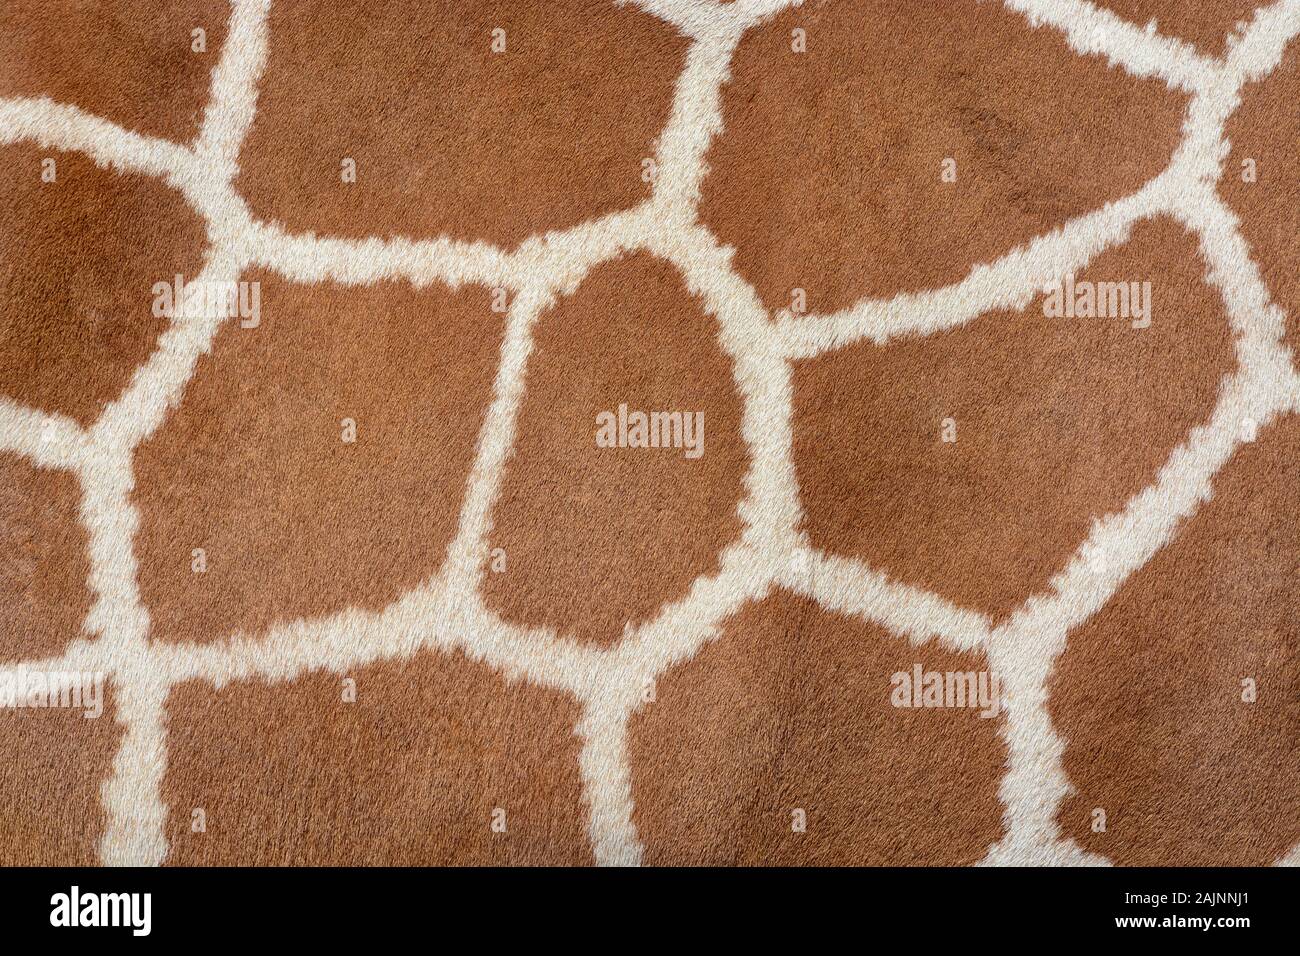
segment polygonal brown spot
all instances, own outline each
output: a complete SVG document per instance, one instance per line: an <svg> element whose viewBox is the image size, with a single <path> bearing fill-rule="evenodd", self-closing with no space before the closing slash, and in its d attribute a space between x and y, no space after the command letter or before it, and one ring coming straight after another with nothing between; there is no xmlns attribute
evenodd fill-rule
<svg viewBox="0 0 1300 956"><path fill-rule="evenodd" d="M1300 733L1300 532L1295 507L1300 475L1300 419L1290 416L1242 447L1214 480L1213 497L1147 566L1135 573L1103 610L1072 634L1050 682L1049 712L1066 745L1063 766L1077 792L1063 802L1057 817L1065 835L1120 865L1177 866L1268 865L1300 841L1300 785L1296 773L1296 742ZM1093 827L1098 808L1105 813L1104 833Z"/></svg>
<svg viewBox="0 0 1300 956"><path fill-rule="evenodd" d="M229 4L220 0L124 0L90 3L79 0L51 0L39 3L7 3L0 7L0 96L45 96L103 117L132 131L187 142L197 134L210 83L226 34ZM200 52L196 29L205 31Z"/></svg>
<svg viewBox="0 0 1300 956"><path fill-rule="evenodd" d="M930 589L962 605L1001 617L1048 583L1085 539L1093 519L1117 510L1146 485L1191 428L1207 419L1223 375L1234 366L1228 322L1219 296L1203 282L1196 240L1167 219L1136 226L1130 243L1107 251L1075 276L1074 300L1101 282L1150 283L1150 326L1134 329L1137 317L1073 318L1045 316L1046 296L1038 297L1024 312L991 312L963 327L922 338L903 338L880 347L866 342L795 365L795 462L805 507L805 525L816 547L860 558L909 584Z"/></svg>
<svg viewBox="0 0 1300 956"><path fill-rule="evenodd" d="M155 636L168 640L213 640L237 631L254 632L301 615L323 615L349 606L378 610L435 573L454 533L479 431L490 396L503 328L502 316L492 312L489 290L473 286L455 292L391 282L360 288L294 285L261 272L243 278L260 284L260 325L250 329L231 319L217 336L212 355L202 359L178 410L138 452L134 500L142 512L138 547L141 592L153 618Z"/></svg>
<svg viewBox="0 0 1300 956"><path fill-rule="evenodd" d="M1219 187L1241 221L1240 229L1275 301L1287 311L1287 340L1295 356L1300 356L1300 171L1297 167L1296 143L1300 141L1300 59L1300 41L1290 43L1279 66L1269 76L1242 89L1242 105L1229 120L1226 134L1233 148Z"/></svg>
<svg viewBox="0 0 1300 956"><path fill-rule="evenodd" d="M892 700L903 682L895 675L934 674L983 676L986 702L998 699L981 655L948 651L932 642L918 648L874 625L826 612L807 600L780 592L759 604L746 606L694 660L661 676L653 698L631 719L630 744L635 822L649 862L658 864L769 865L969 864L978 861L1003 832L998 789L1007 755L994 718L982 718L980 706L900 707Z"/></svg>
<svg viewBox="0 0 1300 956"><path fill-rule="evenodd" d="M313 673L281 685L248 680L218 689L197 682L174 688L168 707L170 762L163 790L168 809L169 863L184 865L375 865L577 864L591 862L578 774L577 704L556 693L517 683L506 684L485 667L460 656L423 652L411 660L376 663L351 674Z"/></svg>
<svg viewBox="0 0 1300 956"><path fill-rule="evenodd" d="M403 1L356 6L301 0L273 6L270 15L270 56L237 185L257 215L303 230L343 235L442 235L512 244L535 232L572 226L590 217L635 205L650 194L642 169L665 122L687 42L662 22L629 6L578 0L540 5L526 0L455 2L414 9Z"/></svg>
<svg viewBox="0 0 1300 956"><path fill-rule="evenodd" d="M98 846L107 819L100 800L100 785L108 777L124 728L115 721L110 685L100 683L98 716L88 718L90 698L83 693L80 707L0 707L0 799L0 866L90 866L99 864ZM88 690L95 678L87 676L81 686Z"/></svg>
<svg viewBox="0 0 1300 956"><path fill-rule="evenodd" d="M1217 56L1224 52L1229 38L1251 20L1255 8L1264 4L1247 0L1097 0L1097 4L1143 27L1154 22L1155 29L1165 35L1188 41L1206 53Z"/></svg>
<svg viewBox="0 0 1300 956"><path fill-rule="evenodd" d="M861 299L943 285L1074 217L1134 191L1163 168L1179 138L1183 101L1155 81L1136 80L1098 57L1076 56L1056 31L1032 28L1025 19L994 3L903 4L878 1L795 7L747 34L737 50L724 102L724 131L709 151L701 217L725 244L737 247L736 267L771 308L792 306L792 289L804 289L808 311L831 312ZM805 31L806 53L795 52L793 30Z"/></svg>
<svg viewBox="0 0 1300 956"><path fill-rule="evenodd" d="M89 569L86 535L78 519L80 495L77 479L70 474L38 469L8 454L0 454L0 564L0 606L6 610L0 618L0 661L58 656L72 639L78 637L92 600L87 584Z"/></svg>
<svg viewBox="0 0 1300 956"><path fill-rule="evenodd" d="M0 148L0 188L8 197L0 213L0 232L6 245L0 260L0 392L37 409L63 413L87 424L124 388L135 368L147 358L167 319L154 316L154 284L173 281L177 273L193 279L201 266L205 238L203 224L178 194L153 178L104 170L82 155L23 144ZM53 159L54 182L43 181L44 159Z"/></svg>
<svg viewBox="0 0 1300 956"><path fill-rule="evenodd" d="M484 598L511 620L576 632L578 639L607 645L618 639L626 623L647 620L664 602L682 597L697 576L717 569L720 549L740 535L739 503L747 454L740 438L740 401L735 392L732 364L717 342L717 329L668 263L642 255L594 269L575 294L538 319L514 450L495 509L491 545L506 551L505 571L488 574ZM644 438L659 447L636 447L638 416L646 416Z"/></svg>

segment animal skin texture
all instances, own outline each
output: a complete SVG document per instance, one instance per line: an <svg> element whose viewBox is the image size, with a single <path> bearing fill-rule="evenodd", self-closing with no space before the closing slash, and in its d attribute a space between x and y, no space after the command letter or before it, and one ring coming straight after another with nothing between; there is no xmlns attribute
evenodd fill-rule
<svg viewBox="0 0 1300 956"><path fill-rule="evenodd" d="M862 0L547 0L232 0L17 1L0 4L0 856L0 864L1263 865L1300 862L1300 164L1300 4L1293 0Z"/></svg>

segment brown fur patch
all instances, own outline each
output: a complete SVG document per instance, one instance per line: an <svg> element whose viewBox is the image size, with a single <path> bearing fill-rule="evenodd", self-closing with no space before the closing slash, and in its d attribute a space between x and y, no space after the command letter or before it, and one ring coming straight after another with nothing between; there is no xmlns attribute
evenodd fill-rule
<svg viewBox="0 0 1300 956"><path fill-rule="evenodd" d="M747 34L736 53L724 103L725 133L711 146L700 216L725 244L737 247L736 267L770 308L789 307L793 288L806 290L809 311L823 313L850 306L861 298L941 286L964 277L972 265L1004 254L1020 243L1135 190L1165 167L1178 140L1184 102L1157 82L1137 81L1098 58L1076 56L1052 30L1033 30L1025 19L994 4L964 0L945 4L816 3L788 10ZM957 163L957 182L941 182L942 162L949 157ZM806 30L807 53L793 53L791 31ZM1074 122L1079 130L1063 136L1061 124Z"/></svg>
<svg viewBox="0 0 1300 956"><path fill-rule="evenodd" d="M38 469L7 454L0 454L0 540L4 544L0 563L0 641L0 662L57 656L71 640L81 635L82 624L93 600L86 584L89 569L86 534L77 519L81 493L76 478L69 474Z"/></svg>
<svg viewBox="0 0 1300 956"><path fill-rule="evenodd" d="M163 640L214 640L238 631L257 633L278 622L355 607L380 609L436 572L455 531L480 427L490 398L504 325L483 287L417 289L396 281L363 288L296 285L260 272L243 277L261 283L261 325L249 329L230 319L217 336L212 355L202 359L180 408L138 452L134 500L142 513L138 544L141 594L153 618L153 636ZM206 573L192 572L195 548L205 550ZM356 441L345 444L343 419L355 421Z"/></svg>
<svg viewBox="0 0 1300 956"><path fill-rule="evenodd" d="M74 0L17 1L0 5L0 96L45 96L103 117L133 131L187 142L196 135L210 85L210 77L224 44L230 7L221 0ZM193 29L205 29L206 52L194 52Z"/></svg>
<svg viewBox="0 0 1300 956"><path fill-rule="evenodd" d="M587 0L540 4L526 0L452 2L425 9L392 0L359 6L299 0L272 6L270 56L260 94L258 115L244 149L237 185L256 214L298 230L358 237L370 235L449 236L513 245L529 234L571 226L593 216L632 206L650 195L642 176L642 158L651 157L669 109L675 76L682 66L686 42L663 23L631 7ZM342 181L343 158L356 162L356 182ZM491 52L495 29L505 30L505 52Z"/></svg>
<svg viewBox="0 0 1300 956"><path fill-rule="evenodd" d="M173 282L175 273L194 279L201 267L205 235L202 223L178 194L154 178L103 169L82 155L25 144L0 148L0 188L7 198L0 212L4 251L0 259L0 393L41 410L66 414L87 425L125 387L136 367L147 358L168 320L152 315L155 282ZM42 182L42 159L55 160L56 181Z"/></svg>
<svg viewBox="0 0 1300 956"><path fill-rule="evenodd" d="M1151 281L1151 327L1136 329L1124 318L1047 318L1040 296L1023 312L993 312L949 332L877 345L866 343L795 364L795 462L805 507L805 525L815 546L834 553L858 557L908 584L934 590L959 604L1002 617L1048 583L1082 543L1093 519L1114 511L1149 483L1192 426L1207 420L1223 375L1235 366L1226 314L1219 295L1204 283L1196 240L1168 219L1138 224L1129 243L1106 251L1076 277L1078 281ZM957 442L942 441L946 419L954 420Z"/></svg>
<svg viewBox="0 0 1300 956"><path fill-rule="evenodd" d="M486 577L484 599L510 620L577 632L578 639L608 646L620 637L625 623L645 621L666 601L681 598L698 575L715 571L722 548L740 535L739 503L748 454L740 438L740 401L735 392L732 363L718 345L716 326L668 263L642 255L596 268L576 292L539 318L516 444L495 510L491 544L507 551L506 572ZM703 454L692 460L684 448L596 447L597 418L603 411L617 415L621 403L630 412L703 412Z"/></svg>
<svg viewBox="0 0 1300 956"><path fill-rule="evenodd" d="M0 707L0 816L0 866L91 866L99 864L99 842L107 819L100 801L100 783L108 776L124 728L114 720L113 689L106 680L102 714L88 720L80 709L12 709Z"/></svg>
<svg viewBox="0 0 1300 956"><path fill-rule="evenodd" d="M1234 35L1238 24L1251 21L1255 8L1266 4L1253 0L1097 0L1097 4L1145 28L1153 19L1162 34L1189 41L1205 53L1218 56L1226 52L1229 38Z"/></svg>
<svg viewBox="0 0 1300 956"><path fill-rule="evenodd" d="M1300 732L1300 588L1300 536L1295 519L1296 490L1300 485L1300 418L1290 416L1241 448L1214 481L1214 496L1167 547L1131 577L1104 609L1072 634L1050 684L1049 710L1066 744L1064 767L1077 792L1062 803L1058 818L1065 835L1122 865L1268 865L1300 841L1300 783L1295 772L1297 736ZM1106 832L1091 832L1093 808L1106 810ZM1256 683L1256 702L1242 701L1246 677Z"/></svg>
<svg viewBox="0 0 1300 956"><path fill-rule="evenodd" d="M220 689L189 682L174 689L168 706L171 761L164 785L172 865L570 865L590 862L577 769L576 703L537 687L504 683L489 670L458 655L424 653L409 661L396 660L372 665L347 675L313 673L288 683L239 682ZM355 701L342 702L344 676L356 681ZM505 833L494 832L491 826L495 809L504 810ZM193 832L194 809L204 809L206 832Z"/></svg>
<svg viewBox="0 0 1300 956"><path fill-rule="evenodd" d="M825 612L811 602L782 592L745 608L722 626L722 634L693 660L660 676L654 699L632 717L629 745L635 805L634 818L651 864L776 865L966 864L976 862L1003 833L998 789L1007 753L997 732L998 719L978 717L976 709L903 709L890 704L891 676L920 663L926 671L976 671L987 666L980 655L954 653L930 643L917 648L873 625ZM806 832L793 832L795 808L806 811Z"/></svg>

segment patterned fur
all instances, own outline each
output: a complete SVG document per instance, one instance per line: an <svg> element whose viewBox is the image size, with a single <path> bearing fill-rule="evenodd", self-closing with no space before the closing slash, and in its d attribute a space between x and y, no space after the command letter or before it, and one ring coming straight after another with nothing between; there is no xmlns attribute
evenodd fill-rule
<svg viewBox="0 0 1300 956"><path fill-rule="evenodd" d="M0 11L0 284L0 672L104 674L103 716L40 706L0 711L0 864L1263 864L1300 862L1300 517L1300 383L1294 361L1300 315L1300 0L1260 5L1194 0L872 2L511 0L337 4L322 0L16 1ZM599 416L622 408L700 414L704 454L595 441ZM1150 282L1150 323L1044 308L1049 289L1069 277L1070 289ZM256 289L257 314L223 315L218 301L152 308L173 277ZM952 696L962 675L998 696L984 712Z"/></svg>

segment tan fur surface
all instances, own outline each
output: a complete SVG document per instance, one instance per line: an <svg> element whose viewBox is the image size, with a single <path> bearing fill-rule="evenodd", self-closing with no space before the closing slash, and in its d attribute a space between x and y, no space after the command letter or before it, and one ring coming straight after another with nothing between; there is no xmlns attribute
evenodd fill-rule
<svg viewBox="0 0 1300 956"><path fill-rule="evenodd" d="M872 0L576 0L12 2L0 11L0 687L15 674L97 675L103 708L0 706L0 865L1262 865L1300 863L1300 383L1300 1ZM1053 312L1066 279L1074 290L1131 282L1145 314ZM190 298L160 312L157 290L181 277L192 292L227 282L251 314Z"/></svg>

